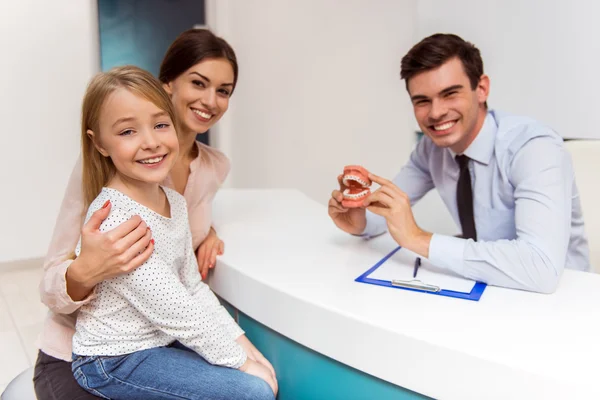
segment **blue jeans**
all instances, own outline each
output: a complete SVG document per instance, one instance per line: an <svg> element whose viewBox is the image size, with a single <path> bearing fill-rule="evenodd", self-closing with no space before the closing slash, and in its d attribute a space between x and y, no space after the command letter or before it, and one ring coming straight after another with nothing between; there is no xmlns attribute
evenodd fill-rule
<svg viewBox="0 0 600 400"><path fill-rule="evenodd" d="M129 400L138 399L148 400L159 399L212 399L233 400L237 399L260 400L265 399L274 400L274 394L269 385L262 379L235 369L213 365L204 360L201 356L176 341L172 345L144 350L121 356L81 356L73 355L72 369L75 378L81 387L100 398Z"/></svg>

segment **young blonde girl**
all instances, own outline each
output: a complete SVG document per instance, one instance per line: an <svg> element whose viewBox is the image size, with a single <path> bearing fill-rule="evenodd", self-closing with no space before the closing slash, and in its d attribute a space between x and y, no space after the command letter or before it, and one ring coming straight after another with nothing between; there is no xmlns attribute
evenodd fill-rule
<svg viewBox="0 0 600 400"><path fill-rule="evenodd" d="M121 399L273 399L277 389L272 371L250 358L236 340L243 332L202 281L192 243L185 199L179 193L162 185L178 156L179 146L176 130L177 121L171 100L161 85L150 73L128 65L99 74L90 83L83 102L82 119L82 156L84 201L87 207L86 222L98 209L111 205L110 214L101 224L99 232L108 232L137 214L145 222L136 229L146 229L153 238L145 249L124 245L133 255L151 252L150 257L138 268L126 274L107 279L96 285L92 300L80 307L72 343L73 353L72 371L79 385L90 393L102 398ZM74 252L79 256L81 249L81 239Z"/></svg>

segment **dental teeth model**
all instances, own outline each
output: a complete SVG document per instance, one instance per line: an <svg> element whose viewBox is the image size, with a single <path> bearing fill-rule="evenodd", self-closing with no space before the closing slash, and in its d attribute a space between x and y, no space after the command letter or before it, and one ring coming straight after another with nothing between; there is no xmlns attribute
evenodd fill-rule
<svg viewBox="0 0 600 400"><path fill-rule="evenodd" d="M364 168L357 165L350 165L345 167L344 168L342 182L346 189L344 189L343 194L342 206L349 208L353 208L362 207L362 203L367 196L371 193L370 188L372 181L368 178L369 172Z"/></svg>

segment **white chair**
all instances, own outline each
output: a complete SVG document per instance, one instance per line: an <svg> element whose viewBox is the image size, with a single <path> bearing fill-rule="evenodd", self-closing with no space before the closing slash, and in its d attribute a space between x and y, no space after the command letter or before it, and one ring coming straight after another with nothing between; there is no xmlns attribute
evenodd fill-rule
<svg viewBox="0 0 600 400"><path fill-rule="evenodd" d="M4 391L0 396L0 400L37 400L32 380L34 369L35 368L31 367L21 373L11 381Z"/></svg>
<svg viewBox="0 0 600 400"><path fill-rule="evenodd" d="M575 172L575 176L580 195L583 212L586 233L588 237L590 250L590 260L592 268L592 272L600 273L600 206L600 177L598 173L600 170L600 140L571 140L564 143L570 153L572 158Z"/></svg>

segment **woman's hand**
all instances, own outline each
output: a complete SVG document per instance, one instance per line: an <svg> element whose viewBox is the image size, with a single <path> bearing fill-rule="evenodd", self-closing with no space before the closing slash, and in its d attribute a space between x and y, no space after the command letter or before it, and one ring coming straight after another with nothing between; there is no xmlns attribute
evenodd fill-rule
<svg viewBox="0 0 600 400"><path fill-rule="evenodd" d="M244 350L249 358L257 362L267 368L275 381L276 379L276 374L274 369L271 364L253 344L249 340L245 335L242 335L236 339L236 342L241 345Z"/></svg>
<svg viewBox="0 0 600 400"><path fill-rule="evenodd" d="M150 230L140 216L134 216L125 222L110 231L104 232L99 231L102 221L108 217L111 207L110 201L107 201L103 207L95 212L81 230L81 253L69 266L66 273L67 287L67 292L74 301L82 301L98 283L110 278L127 273L143 264L150 256L154 248L154 241Z"/></svg>
<svg viewBox="0 0 600 400"><path fill-rule="evenodd" d="M199 270L204 281L210 268L214 268L216 261L217 255L222 255L224 251L224 243L217 235L215 230L211 227L208 234L197 250L197 257Z"/></svg>

